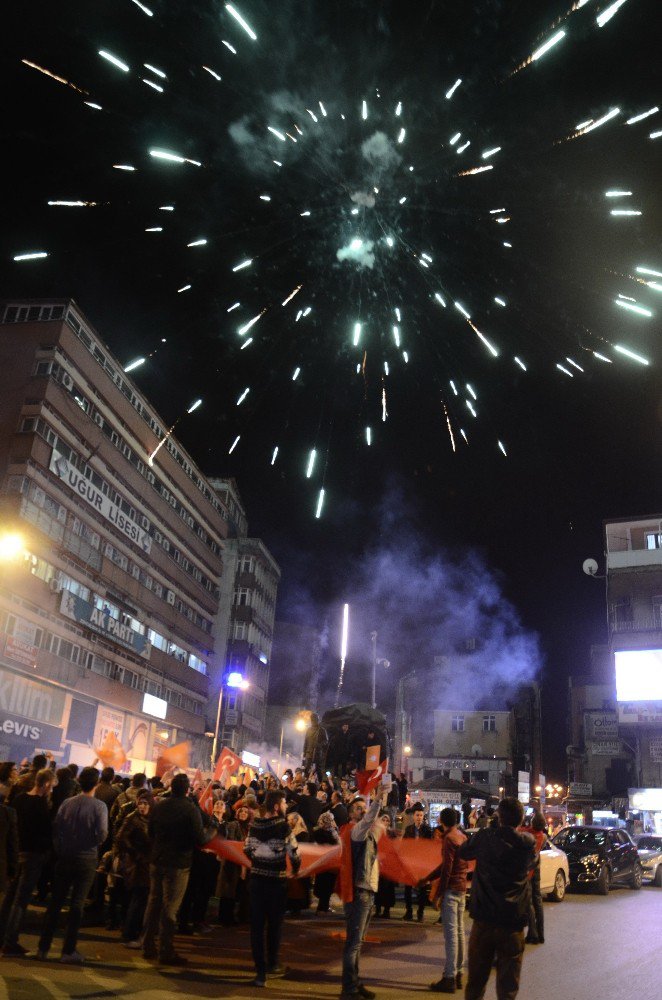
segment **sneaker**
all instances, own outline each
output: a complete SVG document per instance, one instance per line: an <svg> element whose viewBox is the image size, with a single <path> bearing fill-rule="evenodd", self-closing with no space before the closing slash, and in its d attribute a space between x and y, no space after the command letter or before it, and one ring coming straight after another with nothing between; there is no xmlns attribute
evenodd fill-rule
<svg viewBox="0 0 662 1000"><path fill-rule="evenodd" d="M277 965L271 966L267 968L267 978L280 978L288 974L290 971L289 967L285 966L279 962Z"/></svg>
<svg viewBox="0 0 662 1000"><path fill-rule="evenodd" d="M124 946L129 949L138 950L142 948L142 942L139 940L134 940L132 941L128 941L124 942Z"/></svg>
<svg viewBox="0 0 662 1000"><path fill-rule="evenodd" d="M412 912L406 912L403 917L402 919L406 921L411 921L413 920L413 916Z"/></svg>
<svg viewBox="0 0 662 1000"><path fill-rule="evenodd" d="M167 956L159 956L159 963L163 965L178 966L182 967L188 965L189 960L185 957L174 952Z"/></svg>
<svg viewBox="0 0 662 1000"><path fill-rule="evenodd" d="M70 953L62 953L60 960L61 964L80 965L85 964L85 958L82 954L75 950Z"/></svg>
<svg viewBox="0 0 662 1000"><path fill-rule="evenodd" d="M11 945L5 945L2 949L2 957L19 958L24 957L29 953L28 950L18 943Z"/></svg>
<svg viewBox="0 0 662 1000"><path fill-rule="evenodd" d="M362 984L359 984L358 989L358 995L367 1000L375 1000L376 996L375 992L370 990Z"/></svg>
<svg viewBox="0 0 662 1000"><path fill-rule="evenodd" d="M266 979L256 976L252 981L251 979L250 985L260 988L264 988L266 985Z"/></svg>
<svg viewBox="0 0 662 1000"><path fill-rule="evenodd" d="M35 954L35 958L39 961L46 961L48 958L48 952L42 949L38 949Z"/></svg>

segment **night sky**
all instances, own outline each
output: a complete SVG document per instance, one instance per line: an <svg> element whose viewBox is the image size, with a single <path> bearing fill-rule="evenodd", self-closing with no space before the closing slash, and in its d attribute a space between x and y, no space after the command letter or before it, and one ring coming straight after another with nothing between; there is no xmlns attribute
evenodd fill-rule
<svg viewBox="0 0 662 1000"><path fill-rule="evenodd" d="M349 690L358 695L374 627L393 666L380 680L379 704L392 703L395 678L435 653L453 651L462 634L461 607L489 580L486 604L465 630L488 629L492 642L520 631L526 650L540 642L547 774L562 778L567 674L587 668L589 644L606 640L604 588L581 573L583 558L601 556L603 518L660 512L660 347L662 291L647 287L636 266L662 271L660 171L662 111L630 126L626 121L660 103L660 17L656 0L627 0L603 28L595 22L610 0L590 0L570 14L571 0L419 0L415 2L243 0L235 5L258 35L254 42L218 1L144 0L151 18L132 0L13 4L3 43L5 170L0 266L2 296L72 296L123 363L147 355L134 380L171 423L200 396L204 403L176 432L207 474L236 476L253 532L263 537L282 565L279 617L329 627L329 686L343 600L357 609L348 666ZM576 137L577 124L600 119L614 107L621 112L599 128ZM530 66L521 64L560 29L566 36ZM149 149L169 150L202 166L153 159ZM497 351L496 359L453 303L457 300ZM44 260L14 262L13 256L38 249L49 253ZM56 199L95 201L82 209L46 205ZM358 259L337 258L353 239L362 241ZM74 85L65 85L20 62L26 58ZM649 312L643 316L614 304L619 295ZM128 74L97 55L101 48L125 62ZM614 350L622 345L651 362L647 367ZM263 317L242 337L236 330L264 309ZM464 178L457 173L486 164L494 169ZM612 217L613 208L642 211L641 216ZM311 478L305 476L312 448L318 453ZM321 518L314 518L321 487L325 492ZM356 322L363 324L358 347L351 342ZM611 189L633 192L629 197L605 198ZM496 208L505 208L508 223L496 223ZM267 126L298 139L282 142Z"/></svg>

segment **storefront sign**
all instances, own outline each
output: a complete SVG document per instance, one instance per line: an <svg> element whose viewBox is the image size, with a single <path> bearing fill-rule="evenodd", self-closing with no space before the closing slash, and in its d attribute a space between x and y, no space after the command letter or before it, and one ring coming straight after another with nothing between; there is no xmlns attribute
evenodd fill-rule
<svg viewBox="0 0 662 1000"><path fill-rule="evenodd" d="M518 771L518 794L517 796L520 802L524 804L528 804L530 800L530 772Z"/></svg>
<svg viewBox="0 0 662 1000"><path fill-rule="evenodd" d="M36 625L22 618L17 617L14 627L13 635L7 636L5 642L5 655L14 661L27 666L34 667L38 651L38 647L36 643Z"/></svg>
<svg viewBox="0 0 662 1000"><path fill-rule="evenodd" d="M629 806L630 810L643 811L662 811L662 788L628 788Z"/></svg>
<svg viewBox="0 0 662 1000"><path fill-rule="evenodd" d="M609 756L616 756L621 754L623 749L622 742L619 740L600 740L602 741L590 743L590 752L592 755Z"/></svg>
<svg viewBox="0 0 662 1000"><path fill-rule="evenodd" d="M662 737L651 737L649 743L649 750L651 761L654 763L662 763Z"/></svg>
<svg viewBox="0 0 662 1000"><path fill-rule="evenodd" d="M66 697L63 689L47 686L4 670L0 669L0 716L8 716L48 723L52 726L60 726Z"/></svg>
<svg viewBox="0 0 662 1000"><path fill-rule="evenodd" d="M662 702L656 701L650 702L640 701L635 702L623 702L618 705L619 723L627 725L650 725L662 723Z"/></svg>
<svg viewBox="0 0 662 1000"><path fill-rule="evenodd" d="M61 743L62 733L61 728L15 716L8 716L0 711L0 743L7 741L14 743L23 743L27 746L45 750L59 751Z"/></svg>
<svg viewBox="0 0 662 1000"><path fill-rule="evenodd" d="M146 530L124 514L116 504L112 503L108 497L89 480L84 477L61 453L53 448L49 466L50 470L64 482L99 515L111 523L126 537L146 553L150 553L152 540Z"/></svg>
<svg viewBox="0 0 662 1000"><path fill-rule="evenodd" d="M617 739L619 734L618 729L618 717L616 712L608 712L586 711L584 715L585 741L589 742L602 739Z"/></svg>
<svg viewBox="0 0 662 1000"><path fill-rule="evenodd" d="M60 605L61 613L93 630L110 638L119 644L129 648L134 652L146 659L150 657L151 644L145 635L140 634L127 625L123 624L111 616L108 610L101 610L68 590L63 590Z"/></svg>
<svg viewBox="0 0 662 1000"><path fill-rule="evenodd" d="M109 734L113 734L121 744L125 717L123 712L108 707L103 705L98 706L93 741L94 747L101 747L104 743Z"/></svg>
<svg viewBox="0 0 662 1000"><path fill-rule="evenodd" d="M588 798L592 797L592 784L583 782L569 782L569 797L574 798Z"/></svg>

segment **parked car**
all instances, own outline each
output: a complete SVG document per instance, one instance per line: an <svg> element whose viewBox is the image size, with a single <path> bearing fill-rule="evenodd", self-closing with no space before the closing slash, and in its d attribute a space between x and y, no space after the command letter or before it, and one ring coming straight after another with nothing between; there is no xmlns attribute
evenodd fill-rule
<svg viewBox="0 0 662 1000"><path fill-rule="evenodd" d="M642 863L635 845L628 833L622 829L587 826L572 826L560 831L553 839L554 845L564 851L568 857L571 886L577 888L585 886L592 887L600 894L606 895L612 885L627 885L633 889L641 889L643 874Z"/></svg>
<svg viewBox="0 0 662 1000"><path fill-rule="evenodd" d="M643 834L636 837L635 841L642 865L643 869L643 880L650 881L656 886L662 886L662 836L647 834Z"/></svg>
<svg viewBox="0 0 662 1000"><path fill-rule="evenodd" d="M562 901L566 893L566 888L570 880L568 856L561 848L549 841L546 846L540 853L540 866L541 894L551 901L558 902Z"/></svg>

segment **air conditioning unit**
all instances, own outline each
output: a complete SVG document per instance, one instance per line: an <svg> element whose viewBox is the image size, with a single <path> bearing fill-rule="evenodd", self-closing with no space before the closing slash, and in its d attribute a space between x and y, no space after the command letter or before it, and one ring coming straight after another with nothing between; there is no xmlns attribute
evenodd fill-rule
<svg viewBox="0 0 662 1000"><path fill-rule="evenodd" d="M102 415L97 411L95 411L94 416L94 420L97 425L101 427L103 427L104 423L104 419Z"/></svg>
<svg viewBox="0 0 662 1000"><path fill-rule="evenodd" d="M63 386L68 390L73 389L73 380L69 374L63 371L61 380Z"/></svg>
<svg viewBox="0 0 662 1000"><path fill-rule="evenodd" d="M54 576L49 582L49 588L51 592L55 593L59 593L62 589L59 578Z"/></svg>
<svg viewBox="0 0 662 1000"><path fill-rule="evenodd" d="M167 590L166 595L167 603L170 605L174 606L175 604L175 594L172 590Z"/></svg>

